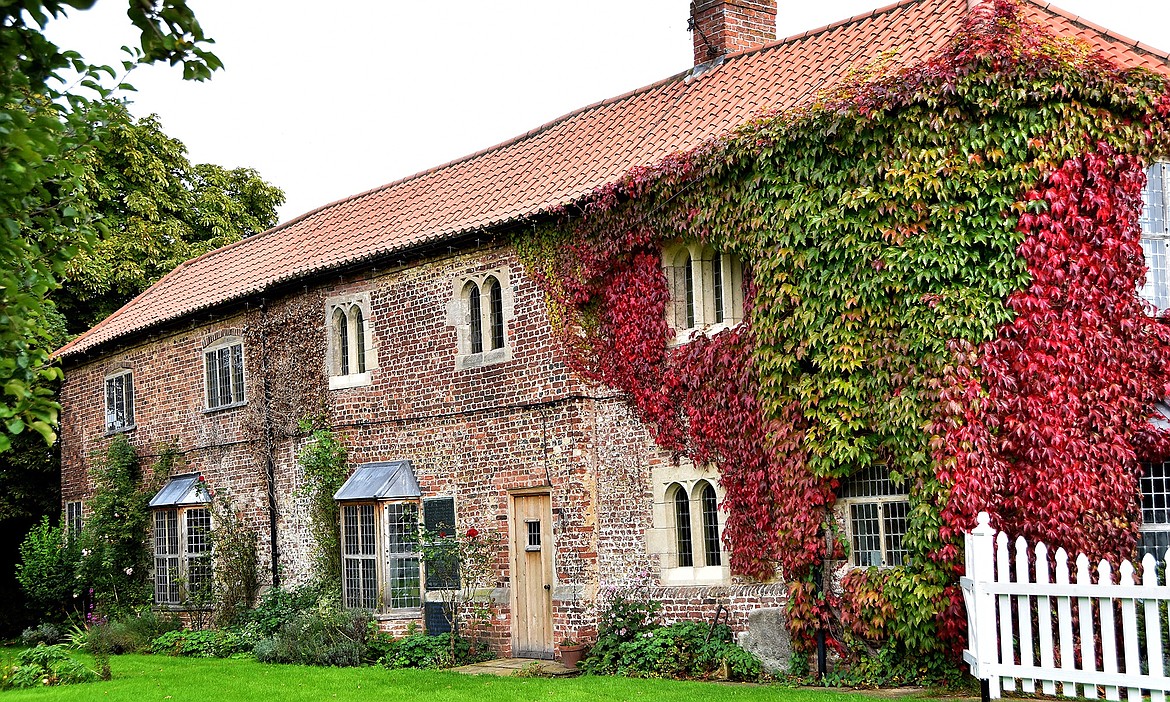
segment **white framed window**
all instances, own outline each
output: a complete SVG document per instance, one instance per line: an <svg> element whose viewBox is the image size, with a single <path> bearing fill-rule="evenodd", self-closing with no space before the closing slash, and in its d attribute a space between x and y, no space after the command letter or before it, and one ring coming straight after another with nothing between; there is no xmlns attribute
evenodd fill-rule
<svg viewBox="0 0 1170 702"><path fill-rule="evenodd" d="M105 396L105 425L107 433L113 433L127 431L135 428L133 372L127 369L107 375L104 382Z"/></svg>
<svg viewBox="0 0 1170 702"><path fill-rule="evenodd" d="M667 311L668 321L675 331L675 343L686 343L696 332L714 333L737 324L743 320L743 265L738 256L696 243L687 244L679 243L664 248L663 265L671 299Z"/></svg>
<svg viewBox="0 0 1170 702"><path fill-rule="evenodd" d="M67 501L65 504L65 525L67 538L72 539L76 539L81 533L83 526L83 505L81 501Z"/></svg>
<svg viewBox="0 0 1170 702"><path fill-rule="evenodd" d="M210 510L204 506L162 508L153 510L153 521L155 600L156 604L181 605L193 597L202 600L207 599L212 583L212 566L211 519Z"/></svg>
<svg viewBox="0 0 1170 702"><path fill-rule="evenodd" d="M453 296L448 309L447 324L456 328L458 352L456 358L457 370L498 363L510 360L512 350L508 340L508 330L514 318L514 299L506 269L496 269L479 275L460 278L455 281Z"/></svg>
<svg viewBox="0 0 1170 702"><path fill-rule="evenodd" d="M884 567L906 565L907 555L904 545L909 507L908 497L903 488L893 483L886 465L875 465L864 470L844 481L842 498L837 503L844 516L850 548L850 564L859 567L875 566Z"/></svg>
<svg viewBox="0 0 1170 702"><path fill-rule="evenodd" d="M1138 546L1139 559L1148 553L1152 554L1160 561L1164 559L1170 546L1170 462L1158 462L1142 464L1143 471L1139 480L1142 523L1139 531Z"/></svg>
<svg viewBox="0 0 1170 702"><path fill-rule="evenodd" d="M205 396L207 409L211 410L237 406L244 404L246 400L245 387L245 367L242 341L239 337L229 336L221 339L212 345L205 348L203 352L205 372Z"/></svg>
<svg viewBox="0 0 1170 702"><path fill-rule="evenodd" d="M720 494L712 467L696 467L685 460L677 466L665 466L654 469L653 476L655 488L654 527L648 535L648 548L658 556L663 585L679 585L726 582L730 575L723 546L719 509Z"/></svg>
<svg viewBox="0 0 1170 702"><path fill-rule="evenodd" d="M375 346L369 293L354 294L326 299L327 356L329 385L331 390L368 385L371 383L371 371L377 367L377 354Z"/></svg>
<svg viewBox="0 0 1170 702"><path fill-rule="evenodd" d="M341 541L343 601L346 607L378 611L422 607L421 555L419 551L419 512L421 495L411 462L406 460L360 464L333 496L340 506L342 535Z"/></svg>
<svg viewBox="0 0 1170 702"><path fill-rule="evenodd" d="M208 602L212 584L212 521L209 506L210 496L202 476L196 472L171 477L148 503L152 516L152 531L155 603L165 605L182 605L193 599L203 603Z"/></svg>
<svg viewBox="0 0 1170 702"><path fill-rule="evenodd" d="M345 607L372 610L422 607L420 556L418 549L419 506L417 502L384 502L342 503L342 525L343 593Z"/></svg>
<svg viewBox="0 0 1170 702"><path fill-rule="evenodd" d="M1170 182L1170 163L1159 161L1150 166L1146 173L1146 183L1142 192L1143 206L1140 221L1142 235L1141 243L1148 270L1145 283L1140 292L1141 296L1153 306L1156 312L1160 313L1170 308L1170 262L1168 258L1168 243L1170 239L1170 225L1167 217L1170 206L1170 197L1167 193L1167 186Z"/></svg>

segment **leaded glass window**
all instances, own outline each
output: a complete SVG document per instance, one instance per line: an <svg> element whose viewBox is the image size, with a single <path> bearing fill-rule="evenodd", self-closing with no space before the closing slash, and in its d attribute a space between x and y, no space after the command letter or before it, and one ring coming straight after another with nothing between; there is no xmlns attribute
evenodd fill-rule
<svg viewBox="0 0 1170 702"><path fill-rule="evenodd" d="M105 377L105 400L106 432L112 432L126 430L134 427L134 398L133 375L131 371L127 370Z"/></svg>
<svg viewBox="0 0 1170 702"><path fill-rule="evenodd" d="M880 465L867 468L845 481L841 505L847 512L852 564L859 567L874 566L899 566L907 563L907 556L903 541L906 532L909 503L903 488L892 481L886 466Z"/></svg>
<svg viewBox="0 0 1170 702"><path fill-rule="evenodd" d="M204 351L207 407L212 409L243 404L245 396L242 341L230 341Z"/></svg>
<svg viewBox="0 0 1170 702"><path fill-rule="evenodd" d="M1167 243L1170 238L1170 227L1167 216L1170 199L1167 194L1167 185L1170 181L1170 162L1156 162L1147 171L1146 185L1142 192L1143 207L1140 219L1142 236L1141 243L1147 269L1146 281L1140 294L1160 312L1170 308L1170 263L1167 259Z"/></svg>

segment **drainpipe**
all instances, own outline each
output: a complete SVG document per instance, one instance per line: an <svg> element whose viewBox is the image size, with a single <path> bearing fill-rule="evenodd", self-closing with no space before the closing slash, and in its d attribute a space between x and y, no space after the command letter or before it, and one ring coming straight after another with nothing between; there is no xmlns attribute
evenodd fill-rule
<svg viewBox="0 0 1170 702"><path fill-rule="evenodd" d="M267 496L269 515L271 566L271 581L274 588L280 585L278 538L277 498L275 480L275 461L274 456L275 442L271 411L271 394L270 375L268 371L267 328L267 308L266 301L262 299L259 306L261 317L260 331L261 347L260 351L263 392L264 454Z"/></svg>

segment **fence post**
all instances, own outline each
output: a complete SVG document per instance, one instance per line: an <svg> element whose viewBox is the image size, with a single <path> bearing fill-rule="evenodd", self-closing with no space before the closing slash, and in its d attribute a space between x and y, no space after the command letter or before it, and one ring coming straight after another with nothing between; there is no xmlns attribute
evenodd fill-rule
<svg viewBox="0 0 1170 702"><path fill-rule="evenodd" d="M976 676L988 683L983 688L985 699L996 699L1000 697L1000 682L995 670L997 662L996 641L997 622L995 597L988 589L987 584L994 582L994 541L995 531L990 525L990 518L988 512L979 512L977 519L977 527L966 535L966 573L973 583L973 612L969 625L972 630L969 634L974 640L975 648L972 652L976 660Z"/></svg>

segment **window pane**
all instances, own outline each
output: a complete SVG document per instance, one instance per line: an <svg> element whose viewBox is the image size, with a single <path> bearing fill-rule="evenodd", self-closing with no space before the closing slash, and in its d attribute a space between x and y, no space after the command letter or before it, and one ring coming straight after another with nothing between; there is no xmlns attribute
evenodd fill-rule
<svg viewBox="0 0 1170 702"><path fill-rule="evenodd" d="M483 349L482 326L482 312L479 288L473 284L468 287L468 292L470 351L472 353L481 353Z"/></svg>
<svg viewBox="0 0 1170 702"><path fill-rule="evenodd" d="M167 551L166 516L165 510L159 510L154 513L154 519L155 553L161 555L165 555Z"/></svg>
<svg viewBox="0 0 1170 702"><path fill-rule="evenodd" d="M177 557L179 550L178 511L177 510L166 510L167 549L166 553Z"/></svg>
<svg viewBox="0 0 1170 702"><path fill-rule="evenodd" d="M1139 558L1148 553L1152 554L1159 560L1163 559L1170 544L1170 463L1159 462L1142 464L1143 471L1140 479L1142 524L1138 544Z"/></svg>
<svg viewBox="0 0 1170 702"><path fill-rule="evenodd" d="M905 494L904 490L897 486L891 481L887 467L879 464L871 466L857 473L846 480L844 484L843 497L848 498L898 496Z"/></svg>
<svg viewBox="0 0 1170 702"><path fill-rule="evenodd" d="M712 485L703 481L700 494L702 509L702 520L705 566L716 566L721 565L721 553L718 526L718 509L716 493Z"/></svg>
<svg viewBox="0 0 1170 702"><path fill-rule="evenodd" d="M1143 200L1143 209L1140 219L1142 231L1147 233L1162 234L1167 232L1166 214L1165 207L1165 169L1163 163L1155 163L1147 171L1147 182L1142 194Z"/></svg>
<svg viewBox="0 0 1170 702"><path fill-rule="evenodd" d="M410 503L388 504L385 509L385 513L388 524L388 536L387 551L392 554L402 554L413 553L417 547L418 517L417 505Z"/></svg>
<svg viewBox="0 0 1170 702"><path fill-rule="evenodd" d="M353 318L354 336L353 340L355 349L356 372L360 373L364 373L366 369L365 326L363 314L361 308L355 305L352 309L351 313Z"/></svg>
<svg viewBox="0 0 1170 702"><path fill-rule="evenodd" d="M218 355L213 351L205 353L206 390L208 407L213 408L219 406L218 376L217 363Z"/></svg>
<svg viewBox="0 0 1170 702"><path fill-rule="evenodd" d="M244 400L244 383L243 364L242 345L238 344L231 347L231 362L232 378L233 402L241 404Z"/></svg>
<svg viewBox="0 0 1170 702"><path fill-rule="evenodd" d="M906 564L907 555L903 542L907 527L907 517L909 509L909 502L889 502L884 504L885 550L884 566L900 566Z"/></svg>
<svg viewBox="0 0 1170 702"><path fill-rule="evenodd" d="M498 281L489 277L488 282L490 303L491 343L491 349L504 348L504 333L502 289Z"/></svg>
<svg viewBox="0 0 1170 702"><path fill-rule="evenodd" d="M676 536L676 547L678 559L678 566L683 567L693 566L693 545L691 529L689 498L685 490L679 486L674 492L675 528Z"/></svg>
<svg viewBox="0 0 1170 702"><path fill-rule="evenodd" d="M390 607L421 607L421 597L419 559L415 557L403 557L401 558L391 558L389 566L390 584Z"/></svg>
<svg viewBox="0 0 1170 702"><path fill-rule="evenodd" d="M358 511L360 550L361 555L375 555L375 534L374 511L373 505L365 504L367 505L359 505Z"/></svg>
<svg viewBox="0 0 1170 702"><path fill-rule="evenodd" d="M723 290L723 260L721 252L716 252L713 257L712 262L712 274L713 286L712 293L714 308L714 323L718 324L724 321Z"/></svg>
<svg viewBox="0 0 1170 702"><path fill-rule="evenodd" d="M105 382L106 398L106 419L107 431L116 428L116 418L114 392L114 378L107 378Z"/></svg>
<svg viewBox="0 0 1170 702"><path fill-rule="evenodd" d="M364 608L362 568L363 568L363 559L346 557L344 561L344 575L345 607L350 608Z"/></svg>
<svg viewBox="0 0 1170 702"><path fill-rule="evenodd" d="M124 416L125 426L130 426L134 424L134 401L133 376L130 372L124 375L125 412Z"/></svg>
<svg viewBox="0 0 1170 702"><path fill-rule="evenodd" d="M350 372L350 365L349 358L350 350L349 339L350 331L348 321L345 313L339 309L336 313L336 326L335 330L337 335L339 375L348 375Z"/></svg>
<svg viewBox="0 0 1170 702"><path fill-rule="evenodd" d="M342 510L343 516L343 554L348 555L354 555L358 553L359 546L358 535L357 507L352 505L345 505Z"/></svg>
<svg viewBox="0 0 1170 702"><path fill-rule="evenodd" d="M1151 303L1159 312L1170 307L1170 268L1167 261L1166 239L1147 236L1140 239L1147 268L1146 282L1141 291L1142 297Z"/></svg>
<svg viewBox="0 0 1170 702"><path fill-rule="evenodd" d="M684 267L685 313L686 328L688 329L696 327L695 298L695 284L691 259L689 255L685 259Z"/></svg>
<svg viewBox="0 0 1170 702"><path fill-rule="evenodd" d="M882 561L878 507L877 503L850 504L850 514L852 538L853 564L857 566L882 566Z"/></svg>
<svg viewBox="0 0 1170 702"><path fill-rule="evenodd" d="M218 350L217 355L217 370L219 377L218 383L219 387L219 394L218 405L221 406L231 404L232 393L231 390L231 363L230 359L231 351L227 346Z"/></svg>
<svg viewBox="0 0 1170 702"><path fill-rule="evenodd" d="M113 378L114 388L114 421L116 427L122 427L126 426L125 417L125 393L124 380L125 376L121 375Z"/></svg>

